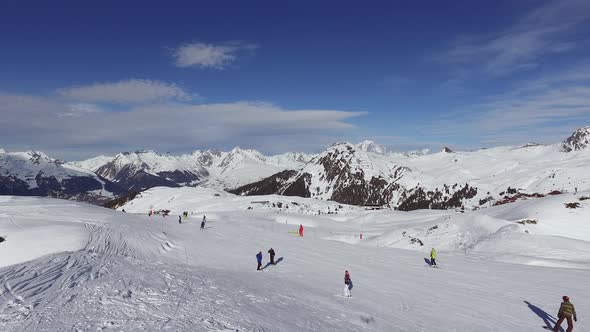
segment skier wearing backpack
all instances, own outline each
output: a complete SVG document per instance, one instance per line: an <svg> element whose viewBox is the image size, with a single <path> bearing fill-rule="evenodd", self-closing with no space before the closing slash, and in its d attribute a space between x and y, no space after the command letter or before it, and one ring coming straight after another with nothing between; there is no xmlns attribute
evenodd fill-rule
<svg viewBox="0 0 590 332"><path fill-rule="evenodd" d="M347 297L351 297L351 290L353 286L349 272L346 269L344 279L345 286L344 289L344 296Z"/></svg>
<svg viewBox="0 0 590 332"><path fill-rule="evenodd" d="M563 301L560 306L558 314L558 320L554 327L554 331L556 332L560 330L560 326L564 319L567 320L568 326L566 332L573 332L573 324L572 319L577 322L577 317L575 309L573 305L569 300L569 296L562 296Z"/></svg>
<svg viewBox="0 0 590 332"><path fill-rule="evenodd" d="M275 257L275 252L273 248L269 248L271 249L268 251L270 258L270 264L275 265L274 259Z"/></svg>
<svg viewBox="0 0 590 332"><path fill-rule="evenodd" d="M257 270L259 271L261 270L262 262L262 253L260 250L259 252L256 256L257 260Z"/></svg>
<svg viewBox="0 0 590 332"><path fill-rule="evenodd" d="M431 266L432 267L437 267L436 261L437 255L437 253L433 247L430 254Z"/></svg>

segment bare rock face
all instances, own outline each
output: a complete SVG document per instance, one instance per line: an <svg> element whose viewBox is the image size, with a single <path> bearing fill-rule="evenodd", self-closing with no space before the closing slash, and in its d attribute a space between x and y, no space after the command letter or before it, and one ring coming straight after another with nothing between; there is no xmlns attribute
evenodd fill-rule
<svg viewBox="0 0 590 332"><path fill-rule="evenodd" d="M567 152L578 151L588 149L590 146L590 125L576 130L575 132L562 143L562 151Z"/></svg>
<svg viewBox="0 0 590 332"><path fill-rule="evenodd" d="M295 185L295 182L288 182L297 176L298 172L293 170L287 170L275 174L262 180L231 190L229 192L240 195L266 195L280 193L289 196L309 197L309 192L307 190L306 186L299 182L299 185ZM290 190L285 194L286 189Z"/></svg>

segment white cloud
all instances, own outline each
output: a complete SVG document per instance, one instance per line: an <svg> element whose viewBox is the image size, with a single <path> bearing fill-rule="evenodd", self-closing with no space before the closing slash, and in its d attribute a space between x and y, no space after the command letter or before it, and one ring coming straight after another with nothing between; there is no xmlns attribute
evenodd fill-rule
<svg viewBox="0 0 590 332"><path fill-rule="evenodd" d="M563 1L552 1L530 12L510 27L495 34L464 37L454 42L449 50L437 59L450 63L475 65L475 72L496 76L508 74L515 71L535 68L543 56L571 51L576 48L576 43L570 33L583 23L590 19L590 2L586 0L565 0Z"/></svg>
<svg viewBox="0 0 590 332"><path fill-rule="evenodd" d="M227 148L237 146L257 148L265 152L283 152L287 150L297 150L314 151L325 146L344 134L354 131L356 127L346 121L365 113L334 110L288 110L269 103L245 102L210 104L196 104L169 102L131 107L123 111L111 112L87 104L73 106L59 99L5 94L0 94L0 125L1 129L0 140L5 148L16 149L32 148L49 151L67 151L67 155L57 155L69 158L97 153L110 153L141 148L151 148L162 151L180 152L203 147Z"/></svg>
<svg viewBox="0 0 590 332"><path fill-rule="evenodd" d="M96 83L89 85L63 88L56 91L58 95L66 99L80 102L93 103L106 103L129 104L143 103L166 100L178 100L185 101L191 99L191 95L178 86L174 84L153 80L130 79L122 81L107 83Z"/></svg>
<svg viewBox="0 0 590 332"><path fill-rule="evenodd" d="M526 141L555 142L564 138L574 129L590 124L590 66L579 66L574 69L549 75L542 78L519 84L509 92L487 98L484 102L473 105L467 109L446 114L435 120L428 126L427 130L435 135L454 138L477 137L483 144L496 143L525 143Z"/></svg>
<svg viewBox="0 0 590 332"><path fill-rule="evenodd" d="M244 51L252 51L257 47L256 45L236 42L219 45L216 45L196 42L194 43L184 44L173 50L173 56L175 59L175 65L178 67L189 67L210 68L219 70L224 69L238 58L238 54Z"/></svg>

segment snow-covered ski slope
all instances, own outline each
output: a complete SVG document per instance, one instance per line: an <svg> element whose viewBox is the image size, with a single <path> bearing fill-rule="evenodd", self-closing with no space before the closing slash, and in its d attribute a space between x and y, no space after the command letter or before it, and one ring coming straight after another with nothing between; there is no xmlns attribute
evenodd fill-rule
<svg viewBox="0 0 590 332"><path fill-rule="evenodd" d="M584 313L590 311L588 281L590 277L588 252L590 201L579 201L583 193L523 201L462 214L448 211L374 211L317 200L277 196L240 197L204 188L153 188L127 204L124 213L73 202L41 198L2 196L0 200L0 235L7 238L0 245L0 331L124 330L129 331L430 331L539 331L555 315L562 295L569 295L579 314L576 331L585 331L590 322ZM270 246L276 249L278 264L256 272L255 254L262 250L266 266ZM351 299L342 298L344 269L350 270L354 286ZM427 268L425 260L432 245L438 249L440 269ZM171 216L146 216L149 209L172 209ZM303 239L294 234L300 223L306 226ZM566 209L562 203L580 202L578 209ZM182 211L191 212L182 225L177 220ZM208 216L205 230L198 230L203 215ZM524 219L535 219L537 224L517 224ZM424 246L412 242L411 238L420 238Z"/></svg>

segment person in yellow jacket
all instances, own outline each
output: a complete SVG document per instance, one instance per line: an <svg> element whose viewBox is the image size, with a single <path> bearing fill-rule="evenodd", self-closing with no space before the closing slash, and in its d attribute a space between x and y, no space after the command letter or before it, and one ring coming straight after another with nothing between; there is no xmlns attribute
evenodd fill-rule
<svg viewBox="0 0 590 332"><path fill-rule="evenodd" d="M554 328L554 331L557 332L560 330L560 326L564 319L567 320L568 326L566 332L573 332L573 324L572 319L577 322L577 318L574 306L569 300L569 296L562 296L563 301L561 304L558 314L558 320Z"/></svg>
<svg viewBox="0 0 590 332"><path fill-rule="evenodd" d="M435 267L437 266L436 263L437 254L434 248L432 248L430 253L431 267Z"/></svg>

